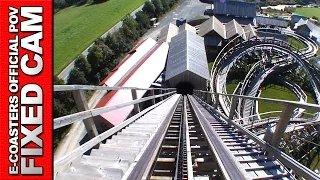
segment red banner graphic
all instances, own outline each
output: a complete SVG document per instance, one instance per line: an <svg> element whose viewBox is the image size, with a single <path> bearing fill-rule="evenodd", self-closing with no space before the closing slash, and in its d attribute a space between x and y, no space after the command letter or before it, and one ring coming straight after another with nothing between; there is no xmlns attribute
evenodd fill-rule
<svg viewBox="0 0 320 180"><path fill-rule="evenodd" d="M25 180L48 179L52 179L52 83L52 1L48 0L32 1L24 1L0 0L1 18L1 38L1 68L1 105L0 142L1 140L0 155L1 159L0 166L0 179L8 180L21 179Z"/></svg>

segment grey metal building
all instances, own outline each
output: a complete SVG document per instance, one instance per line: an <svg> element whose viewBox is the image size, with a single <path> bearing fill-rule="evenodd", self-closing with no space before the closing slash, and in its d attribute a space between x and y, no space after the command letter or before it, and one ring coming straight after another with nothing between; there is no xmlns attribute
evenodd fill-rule
<svg viewBox="0 0 320 180"><path fill-rule="evenodd" d="M183 94L191 94L193 89L193 88L200 89L206 89L207 81L209 78L209 72L204 43L204 39L196 34L192 32L188 31L183 31L174 37L173 37L169 48L169 52L167 60L165 80L166 79L172 87L177 87L179 92Z"/></svg>
<svg viewBox="0 0 320 180"><path fill-rule="evenodd" d="M262 16L258 16L255 18L256 26L272 26L277 27L284 28L288 27L288 22L286 20L282 19L273 18Z"/></svg>
<svg viewBox="0 0 320 180"><path fill-rule="evenodd" d="M234 19L240 24L243 25L253 24L253 21L256 16L256 10L255 3L243 2L243 1L223 0L215 0L214 5L214 11L213 9L214 15L219 21L223 23L227 23Z"/></svg>
<svg viewBox="0 0 320 180"><path fill-rule="evenodd" d="M223 15L243 17L250 18L255 18L256 16L256 10L255 3L251 3L239 1L229 1L221 2L220 0L216 0L214 3L214 14L217 15Z"/></svg>

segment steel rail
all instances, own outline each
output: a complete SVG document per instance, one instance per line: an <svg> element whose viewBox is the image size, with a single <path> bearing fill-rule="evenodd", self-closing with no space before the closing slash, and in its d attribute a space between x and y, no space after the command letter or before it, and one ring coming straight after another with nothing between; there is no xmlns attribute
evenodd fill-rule
<svg viewBox="0 0 320 180"><path fill-rule="evenodd" d="M183 120L182 118L183 123L182 124L184 129L183 130L185 141L186 141L184 145L186 148L186 154L184 158L186 158L186 162L183 163L187 163L187 175L188 179L194 179L192 163L192 159L190 143L189 127L188 124L187 106L187 104L188 98L185 96L184 95L183 110ZM182 177L181 177L182 179L184 178Z"/></svg>
<svg viewBox="0 0 320 180"><path fill-rule="evenodd" d="M111 106L103 107L80 112L65 116L57 118L54 119L54 129L55 129L66 126L67 125L72 124L76 122L81 121L90 117L94 117L100 115L100 114L115 110L121 108L139 103L147 101L153 99L170 95L171 95L177 92L173 91L174 92L164 93L166 94L156 95L152 96L143 98L136 100Z"/></svg>
<svg viewBox="0 0 320 180"><path fill-rule="evenodd" d="M179 103L181 98L181 95L177 100L173 107L170 111L165 118L163 122L160 126L158 130L148 146L141 156L141 157L134 167L130 173L127 178L127 180L148 179L148 176L151 169L154 161L156 157L156 153L154 152L158 152L161 146L161 144L165 136L165 135L170 123L169 123L172 118Z"/></svg>
<svg viewBox="0 0 320 180"><path fill-rule="evenodd" d="M196 99L206 105L203 107L208 107L210 110L218 114L225 121L231 125L232 125L241 132L246 135L257 144L268 152L271 152L274 156L275 157L287 167L291 169L297 174L300 176L304 177L306 179L320 179L318 175L314 172L300 163L277 148L272 146L268 143L265 141L261 139L256 135L248 130L244 128L239 124L231 120L225 115L218 111L214 108L203 101L199 98L197 97Z"/></svg>
<svg viewBox="0 0 320 180"><path fill-rule="evenodd" d="M128 87L115 87L103 86L85 85L54 85L54 92L62 91L66 91L83 90L174 90L177 88L146 88Z"/></svg>
<svg viewBox="0 0 320 180"><path fill-rule="evenodd" d="M222 141L218 138L218 134L215 132L210 124L204 116L196 106L192 98L193 97L188 96L188 98L192 107L194 111L195 116L198 118L199 122L204 133L207 138L209 144L212 151L216 157L220 168L221 169L223 174L226 179L247 179L244 174L245 174L244 171L239 168L240 166L236 163L235 159L230 152L224 145Z"/></svg>
<svg viewBox="0 0 320 180"><path fill-rule="evenodd" d="M240 98L265 102L276 104L280 104L280 105L297 107L307 109L313 110L320 111L320 105L307 103L302 103L295 101L282 100L276 99L266 98L247 96L243 95L229 94L215 93L207 91L199 90L194 90L196 91L208 93L221 96L235 97Z"/></svg>

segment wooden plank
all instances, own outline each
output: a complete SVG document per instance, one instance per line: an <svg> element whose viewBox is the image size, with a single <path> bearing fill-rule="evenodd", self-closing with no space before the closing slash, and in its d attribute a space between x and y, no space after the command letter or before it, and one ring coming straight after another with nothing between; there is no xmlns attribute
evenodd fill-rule
<svg viewBox="0 0 320 180"><path fill-rule="evenodd" d="M281 174L273 175L269 175L261 176L254 178L251 179L253 180L260 180L273 179L285 177L287 177L290 175L287 173L283 173Z"/></svg>
<svg viewBox="0 0 320 180"><path fill-rule="evenodd" d="M280 168L280 165L272 164L274 165L265 165L261 166L251 167L245 168L246 171L250 171L261 170L276 169Z"/></svg>

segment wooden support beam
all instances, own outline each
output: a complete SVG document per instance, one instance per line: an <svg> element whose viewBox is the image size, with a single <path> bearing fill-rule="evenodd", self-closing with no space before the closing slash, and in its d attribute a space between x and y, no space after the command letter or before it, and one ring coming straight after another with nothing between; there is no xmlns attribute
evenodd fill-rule
<svg viewBox="0 0 320 180"><path fill-rule="evenodd" d="M76 104L76 106L79 111L84 111L89 110L88 104L83 90L74 90L76 91L72 91L73 96ZM90 117L88 118L83 120L84 125L88 134L88 137L91 139L98 135L98 133L94 122L92 117Z"/></svg>
<svg viewBox="0 0 320 180"><path fill-rule="evenodd" d="M287 126L290 121L290 119L292 116L294 112L295 107L288 105L286 106L285 106L283 111L280 117L280 119L277 124L276 127L275 131L273 133L270 143L271 146L278 148L280 141L284 133ZM269 157L270 159L273 155L271 153L267 152L268 159Z"/></svg>
<svg viewBox="0 0 320 180"><path fill-rule="evenodd" d="M155 94L154 90L151 90L151 96L154 96ZM152 105L156 104L155 103L155 98L150 101L152 101Z"/></svg>
<svg viewBox="0 0 320 180"><path fill-rule="evenodd" d="M212 100L211 97L212 99L211 94L209 91L207 94L207 102L210 106L212 104Z"/></svg>
<svg viewBox="0 0 320 180"><path fill-rule="evenodd" d="M217 97L216 98L214 104L214 109L217 109L219 102L219 94L216 94Z"/></svg>
<svg viewBox="0 0 320 180"><path fill-rule="evenodd" d="M136 114L140 112L140 110L139 103L135 103L137 104L134 104L134 114ZM133 89L131 91L133 100L136 100L137 98L137 91Z"/></svg>
<svg viewBox="0 0 320 180"><path fill-rule="evenodd" d="M161 88L160 90L160 94L163 94L163 90ZM163 95L161 98L160 96L160 101L164 100L163 99Z"/></svg>
<svg viewBox="0 0 320 180"><path fill-rule="evenodd" d="M235 114L238 100L238 99L239 98L234 96L232 99L232 103L230 109L229 115L228 118L230 121L234 119L233 118Z"/></svg>
<svg viewBox="0 0 320 180"><path fill-rule="evenodd" d="M276 126L275 132L273 133L273 137L271 143L272 146L277 148L284 133L287 126L290 121L290 119L292 116L294 112L295 107L291 106L285 106L284 109Z"/></svg>

